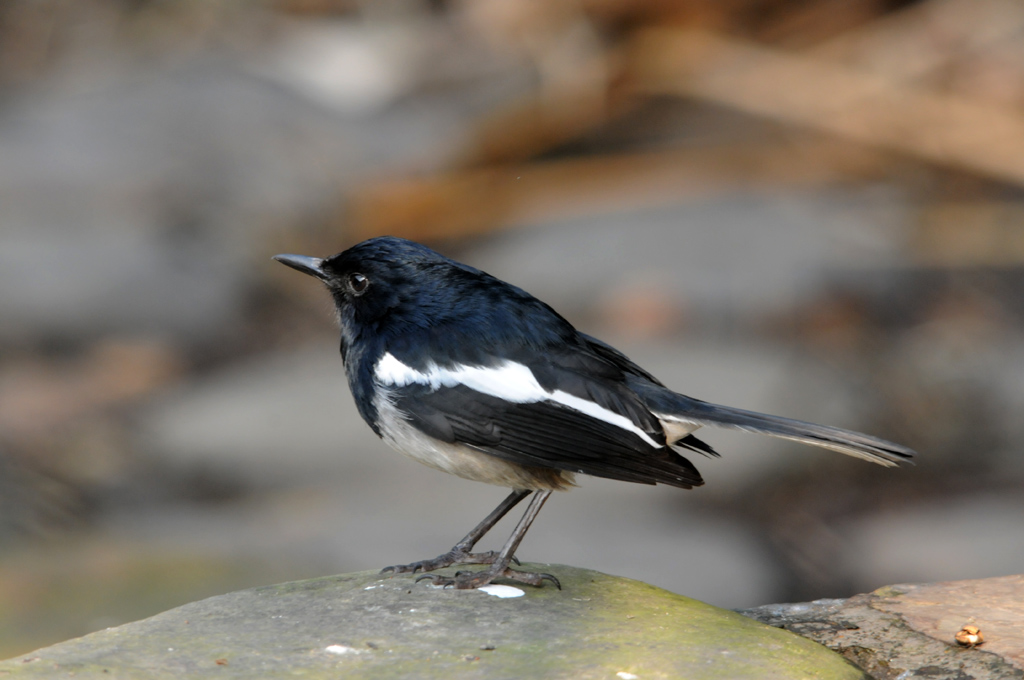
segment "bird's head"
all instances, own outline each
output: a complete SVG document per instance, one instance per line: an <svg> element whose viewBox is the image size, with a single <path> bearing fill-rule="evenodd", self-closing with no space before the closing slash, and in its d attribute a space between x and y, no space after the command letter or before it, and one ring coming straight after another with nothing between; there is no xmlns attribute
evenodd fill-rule
<svg viewBox="0 0 1024 680"><path fill-rule="evenodd" d="M372 325L379 332L386 319L387 325L428 324L445 308L450 308L455 288L459 287L458 280L465 275L480 276L478 271L453 261L418 243L394 237L379 237L365 241L331 257L321 258L287 254L277 255L273 259L324 282L333 297L343 329L348 325L353 330Z"/></svg>
<svg viewBox="0 0 1024 680"><path fill-rule="evenodd" d="M334 298L342 339L342 353L348 365L351 357L377 357L385 346L390 351L404 351L411 362L422 347L430 346L433 358L458 355L460 362L488 362L488 353L500 348L547 347L560 342L573 342L576 330L548 306L522 290L471 267L449 259L418 243L394 237L377 237L358 244L334 256L322 259L295 255L277 255L274 259L324 282Z"/></svg>

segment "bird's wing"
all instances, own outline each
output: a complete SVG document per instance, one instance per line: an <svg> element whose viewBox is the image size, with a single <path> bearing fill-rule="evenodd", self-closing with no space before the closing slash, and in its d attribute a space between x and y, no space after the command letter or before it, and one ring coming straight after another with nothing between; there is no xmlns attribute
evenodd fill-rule
<svg viewBox="0 0 1024 680"><path fill-rule="evenodd" d="M513 359L496 360L490 365L452 365L446 368L413 369L387 354L378 365L374 375L396 409L417 429L444 442L465 444L500 458L525 465L554 468L625 481L666 484L686 488L704 483L695 467L666 444L659 422L621 380L620 372L577 352L552 353L539 360L518 362Z"/></svg>

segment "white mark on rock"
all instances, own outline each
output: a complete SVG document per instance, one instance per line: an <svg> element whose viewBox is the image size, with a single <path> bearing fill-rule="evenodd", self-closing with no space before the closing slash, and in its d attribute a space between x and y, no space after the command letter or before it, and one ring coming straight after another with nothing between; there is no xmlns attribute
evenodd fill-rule
<svg viewBox="0 0 1024 680"><path fill-rule="evenodd" d="M339 655L354 654L360 654L363 650L356 649L343 645L334 644L324 648L327 653Z"/></svg>
<svg viewBox="0 0 1024 680"><path fill-rule="evenodd" d="M526 593L518 588L506 585L490 584L478 588L478 590L500 598L513 598L522 596Z"/></svg>
<svg viewBox="0 0 1024 680"><path fill-rule="evenodd" d="M616 675L623 680L638 680L639 676L635 675L635 674L623 671L619 671Z"/></svg>

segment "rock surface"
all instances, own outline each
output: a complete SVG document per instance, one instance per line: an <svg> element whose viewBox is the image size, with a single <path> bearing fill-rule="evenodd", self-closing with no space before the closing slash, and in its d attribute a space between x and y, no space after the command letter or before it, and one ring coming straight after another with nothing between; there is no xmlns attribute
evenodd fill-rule
<svg viewBox="0 0 1024 680"><path fill-rule="evenodd" d="M921 677L937 680L1004 679L1024 677L1024 574L985 579L930 584L889 586L844 600L826 600L797 604L769 605L744 611L746 615L815 640L839 652L876 678L887 680ZM965 624L979 627L985 640L981 646L967 648L956 644L954 636Z"/></svg>
<svg viewBox="0 0 1024 680"><path fill-rule="evenodd" d="M375 572L363 572L245 590L196 602L144 620L78 638L0 663L0 675L20 678L69 677L83 678L278 677L371 677L375 678L486 677L490 679L537 677L609 678L759 678L864 678L862 672L831 651L792 633L632 580L559 565L527 565L534 569L557 573L564 589L501 587L492 592L446 590L418 583L410 576L383 577Z"/></svg>

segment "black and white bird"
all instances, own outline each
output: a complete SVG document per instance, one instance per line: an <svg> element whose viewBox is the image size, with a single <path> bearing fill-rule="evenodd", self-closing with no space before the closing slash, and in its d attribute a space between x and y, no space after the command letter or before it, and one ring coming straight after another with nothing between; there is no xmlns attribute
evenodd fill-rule
<svg viewBox="0 0 1024 680"><path fill-rule="evenodd" d="M559 581L552 575L510 569L518 545L552 491L572 488L576 473L650 485L660 483L686 489L704 484L700 474L683 453L719 454L691 433L704 425L731 428L798 441L891 467L910 459L915 453L904 446L856 432L712 404L674 392L613 347L580 332L553 309L521 289L414 242L392 237L373 238L326 259L295 255L276 255L275 260L321 280L332 294L341 331L341 355L358 412L378 436L400 452L424 464L467 479L512 488L511 494L484 520L448 552L435 558L386 568L384 572L428 572L455 564L490 564L484 571L459 571L453 576L427 575L435 584L465 588L479 587L501 577L532 585ZM473 547L507 512L530 494L535 494L512 535L499 552L472 553Z"/></svg>

